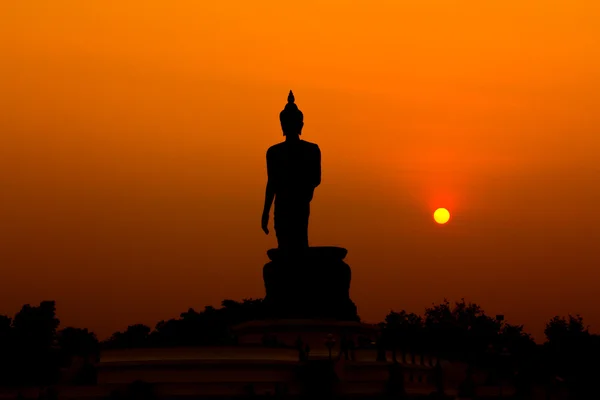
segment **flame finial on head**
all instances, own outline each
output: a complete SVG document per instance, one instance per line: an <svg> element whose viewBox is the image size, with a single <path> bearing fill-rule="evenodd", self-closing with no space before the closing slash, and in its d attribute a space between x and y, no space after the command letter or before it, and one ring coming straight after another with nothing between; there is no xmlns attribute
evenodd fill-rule
<svg viewBox="0 0 600 400"><path fill-rule="evenodd" d="M291 89L288 96L288 103L293 103L295 102L295 98L293 93Z"/></svg>

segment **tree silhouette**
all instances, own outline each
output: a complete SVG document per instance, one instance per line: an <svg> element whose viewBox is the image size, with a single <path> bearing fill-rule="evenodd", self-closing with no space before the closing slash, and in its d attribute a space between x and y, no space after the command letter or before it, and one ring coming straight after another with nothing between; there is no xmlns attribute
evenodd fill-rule
<svg viewBox="0 0 600 400"><path fill-rule="evenodd" d="M58 353L55 345L56 335L56 330L60 322L56 316L55 301L44 301L37 306L24 305L20 311L16 314L12 322L13 345L17 356L12 359L15 372L15 383L47 385L55 382L58 378Z"/></svg>
<svg viewBox="0 0 600 400"><path fill-rule="evenodd" d="M398 348L403 350L422 351L429 350L449 358L464 361L485 363L485 359L490 352L509 352L514 355L524 356L531 355L535 350L536 346L531 336L523 331L523 326L504 323L486 315L480 306L474 303L468 303L463 299L453 305L447 300L426 309L423 317L403 310L399 312L393 311L386 316L383 326L383 337L387 347L393 349Z"/></svg>
<svg viewBox="0 0 600 400"><path fill-rule="evenodd" d="M2 344L6 342L9 338L11 333L12 325L12 319L9 317L4 315L0 315L0 344Z"/></svg>
<svg viewBox="0 0 600 400"><path fill-rule="evenodd" d="M13 366L16 355L14 345L14 337L12 325L12 319L9 317L4 315L0 315L0 385L7 385L15 379L14 374L14 368Z"/></svg>
<svg viewBox="0 0 600 400"><path fill-rule="evenodd" d="M96 380L96 371L94 363L99 361L100 351L99 342L94 333L90 332L86 329L67 327L58 332L57 342L59 347L63 366L72 366L74 359L80 360L78 364L79 369L72 383L84 385L94 384Z"/></svg>
<svg viewBox="0 0 600 400"><path fill-rule="evenodd" d="M385 321L383 325L382 339L385 347L392 349L392 357L393 361L397 361L397 349L405 352L409 350L421 350L424 344L423 339L424 328L423 319L419 316L413 313L408 313L403 310L399 312L392 311L385 317Z"/></svg>
<svg viewBox="0 0 600 400"><path fill-rule="evenodd" d="M584 325L582 317L578 315L574 316L569 314L568 318L556 316L547 323L545 328L544 333L549 343L556 346L565 345L576 342L577 340L586 339L589 335L588 328Z"/></svg>
<svg viewBox="0 0 600 400"><path fill-rule="evenodd" d="M532 383L534 366L532 359L536 354L537 346L529 334L525 333L522 326L509 324L487 315L479 305L462 300L453 304L446 300L439 304L434 304L425 310L424 317L404 311L397 312L393 311L388 314L383 325L382 336L386 347L392 350L392 359L396 360L396 348L403 351L432 352L443 358L467 363L469 371L479 370L487 371L488 384L496 384L501 379L513 380L515 371L520 371L520 393L527 393ZM461 387L465 394L472 390L472 377L465 381Z"/></svg>
<svg viewBox="0 0 600 400"><path fill-rule="evenodd" d="M472 303L468 303L462 299L453 306L446 300L442 303L426 309L424 321L428 346L437 353L451 359L473 362L480 360L490 345L497 345L498 335L502 324L495 319L486 315L479 305Z"/></svg>
<svg viewBox="0 0 600 400"><path fill-rule="evenodd" d="M223 300L220 308L206 306L203 311L198 312L191 308L186 312L180 314L180 318L166 321L161 321L156 324L155 328L151 333L149 328L144 328L144 335L148 332L148 337L135 341L137 347L144 346L195 346L235 344L236 340L231 330L232 326L248 321L262 318L264 315L262 299L245 299L240 302L232 300ZM128 347L128 337L132 334L127 332L116 332L106 344L113 347Z"/></svg>
<svg viewBox="0 0 600 400"><path fill-rule="evenodd" d="M87 328L81 328L67 327L58 332L57 342L63 354L70 357L75 356L96 358L99 353L99 342L94 333L87 330Z"/></svg>
<svg viewBox="0 0 600 400"><path fill-rule="evenodd" d="M393 360L397 359L396 350L422 352L433 352L440 357L468 363L471 372L477 369L490 371L492 379L487 383L494 384L494 378L513 379L519 396L528 396L534 383L550 387L560 379L569 391L569 398L578 399L600 398L597 381L600 370L596 360L600 359L600 336L590 333L581 316L553 317L545 327L546 343L537 346L521 325L515 325L487 316L480 306L463 300L455 303L445 301L427 308L422 316L404 311L391 311L381 324L381 350L392 349ZM54 301L44 301L37 306L25 305L12 317L0 315L0 385L36 386L54 384L59 376L59 366L69 365L74 356L84 360L82 368L73 383L90 384L96 382L93 364L98 358L100 346L95 335L86 329L67 327L57 332L59 324ZM192 346L235 345L236 341L231 328L240 323L265 317L261 299L245 299L241 301L224 300L219 308L208 306L199 312L191 308L177 318L157 323L154 329L142 324L131 325L123 332L116 332L103 346L121 348L139 348L153 346ZM467 393L474 382L465 381L461 388ZM128 396L150 395L143 391L132 391Z"/></svg>
<svg viewBox="0 0 600 400"><path fill-rule="evenodd" d="M555 317L548 322L545 329L547 340L544 346L545 354L544 361L547 370L553 374L559 376L565 383L574 399L600 398L600 391L596 382L600 369L597 364L598 357L600 357L600 341L599 336L590 334L580 315L570 315L566 317Z"/></svg>
<svg viewBox="0 0 600 400"><path fill-rule="evenodd" d="M139 348L148 347L151 329L148 326L141 324L130 325L124 332L116 332L106 341L107 347L116 348Z"/></svg>
<svg viewBox="0 0 600 400"><path fill-rule="evenodd" d="M56 317L55 301L42 301L38 307L28 305L23 306L21 310L15 315L12 325L19 342L23 344L27 344L29 348L39 351L50 349L54 344L56 336L56 330L61 322Z"/></svg>

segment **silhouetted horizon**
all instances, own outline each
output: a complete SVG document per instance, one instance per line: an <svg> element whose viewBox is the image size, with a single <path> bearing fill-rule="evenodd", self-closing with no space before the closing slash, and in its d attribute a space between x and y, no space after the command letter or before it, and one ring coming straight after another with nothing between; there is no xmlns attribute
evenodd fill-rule
<svg viewBox="0 0 600 400"><path fill-rule="evenodd" d="M582 318L577 316L555 317L545 325L546 342L537 345L521 326L509 324L502 316L488 316L479 305L462 300L452 303L447 301L430 306L421 316L403 311L391 311L379 326L380 335L375 344L360 341L353 346L391 351L392 361L423 352L481 369L500 372L506 365L506 359L518 372L517 388L525 393L534 385L559 377L575 395L595 393L595 360L600 354L600 335L589 332ZM0 386L25 386L52 385L60 380L66 366L71 365L73 356L83 360L76 374L71 376L72 383L80 385L94 385L96 377L95 364L102 350L130 348L197 346L239 346L231 328L244 322L264 318L263 299L247 299L242 301L224 300L220 308L207 307L199 313L191 308L175 319L158 322L154 328L134 323L122 332L115 332L110 339L99 342L94 333L87 329L70 327L60 328L54 301L45 301L36 306L25 305L13 318L0 315L0 348L5 356L0 359ZM263 347L283 347L265 336ZM40 367L31 371L32 362Z"/></svg>

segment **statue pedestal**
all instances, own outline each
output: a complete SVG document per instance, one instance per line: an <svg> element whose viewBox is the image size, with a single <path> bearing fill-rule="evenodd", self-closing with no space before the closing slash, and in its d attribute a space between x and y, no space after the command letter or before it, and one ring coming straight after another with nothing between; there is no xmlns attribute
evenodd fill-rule
<svg viewBox="0 0 600 400"><path fill-rule="evenodd" d="M266 294L264 301L267 318L276 319L326 319L342 321L359 321L356 307L350 298L349 294L351 275L350 267L343 261L347 253L346 249L335 247L310 247L301 253L289 255L277 249L271 249L267 253L271 261L264 266L263 272Z"/></svg>
<svg viewBox="0 0 600 400"><path fill-rule="evenodd" d="M351 276L350 267L343 261L347 253L346 249L335 247L311 247L300 253L289 254L273 248L267 252L271 261L264 266L263 272L266 294L264 301L266 319L244 323L236 327L235 331L240 344L253 344L270 343L279 346L294 346L299 339L310 347L312 356L327 356L329 351L325 344L328 338L334 341L333 352L344 341L359 345L361 340L369 342L373 340L377 330L374 326L360 323L356 307L349 295Z"/></svg>

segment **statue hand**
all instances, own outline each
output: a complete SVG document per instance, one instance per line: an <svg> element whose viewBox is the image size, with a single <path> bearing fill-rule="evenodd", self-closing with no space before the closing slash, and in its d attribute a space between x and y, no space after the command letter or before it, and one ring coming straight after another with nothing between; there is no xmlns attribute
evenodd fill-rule
<svg viewBox="0 0 600 400"><path fill-rule="evenodd" d="M261 225L262 229L265 233L267 236L269 233L268 224L269 218L269 214L267 213L263 213L262 218Z"/></svg>

